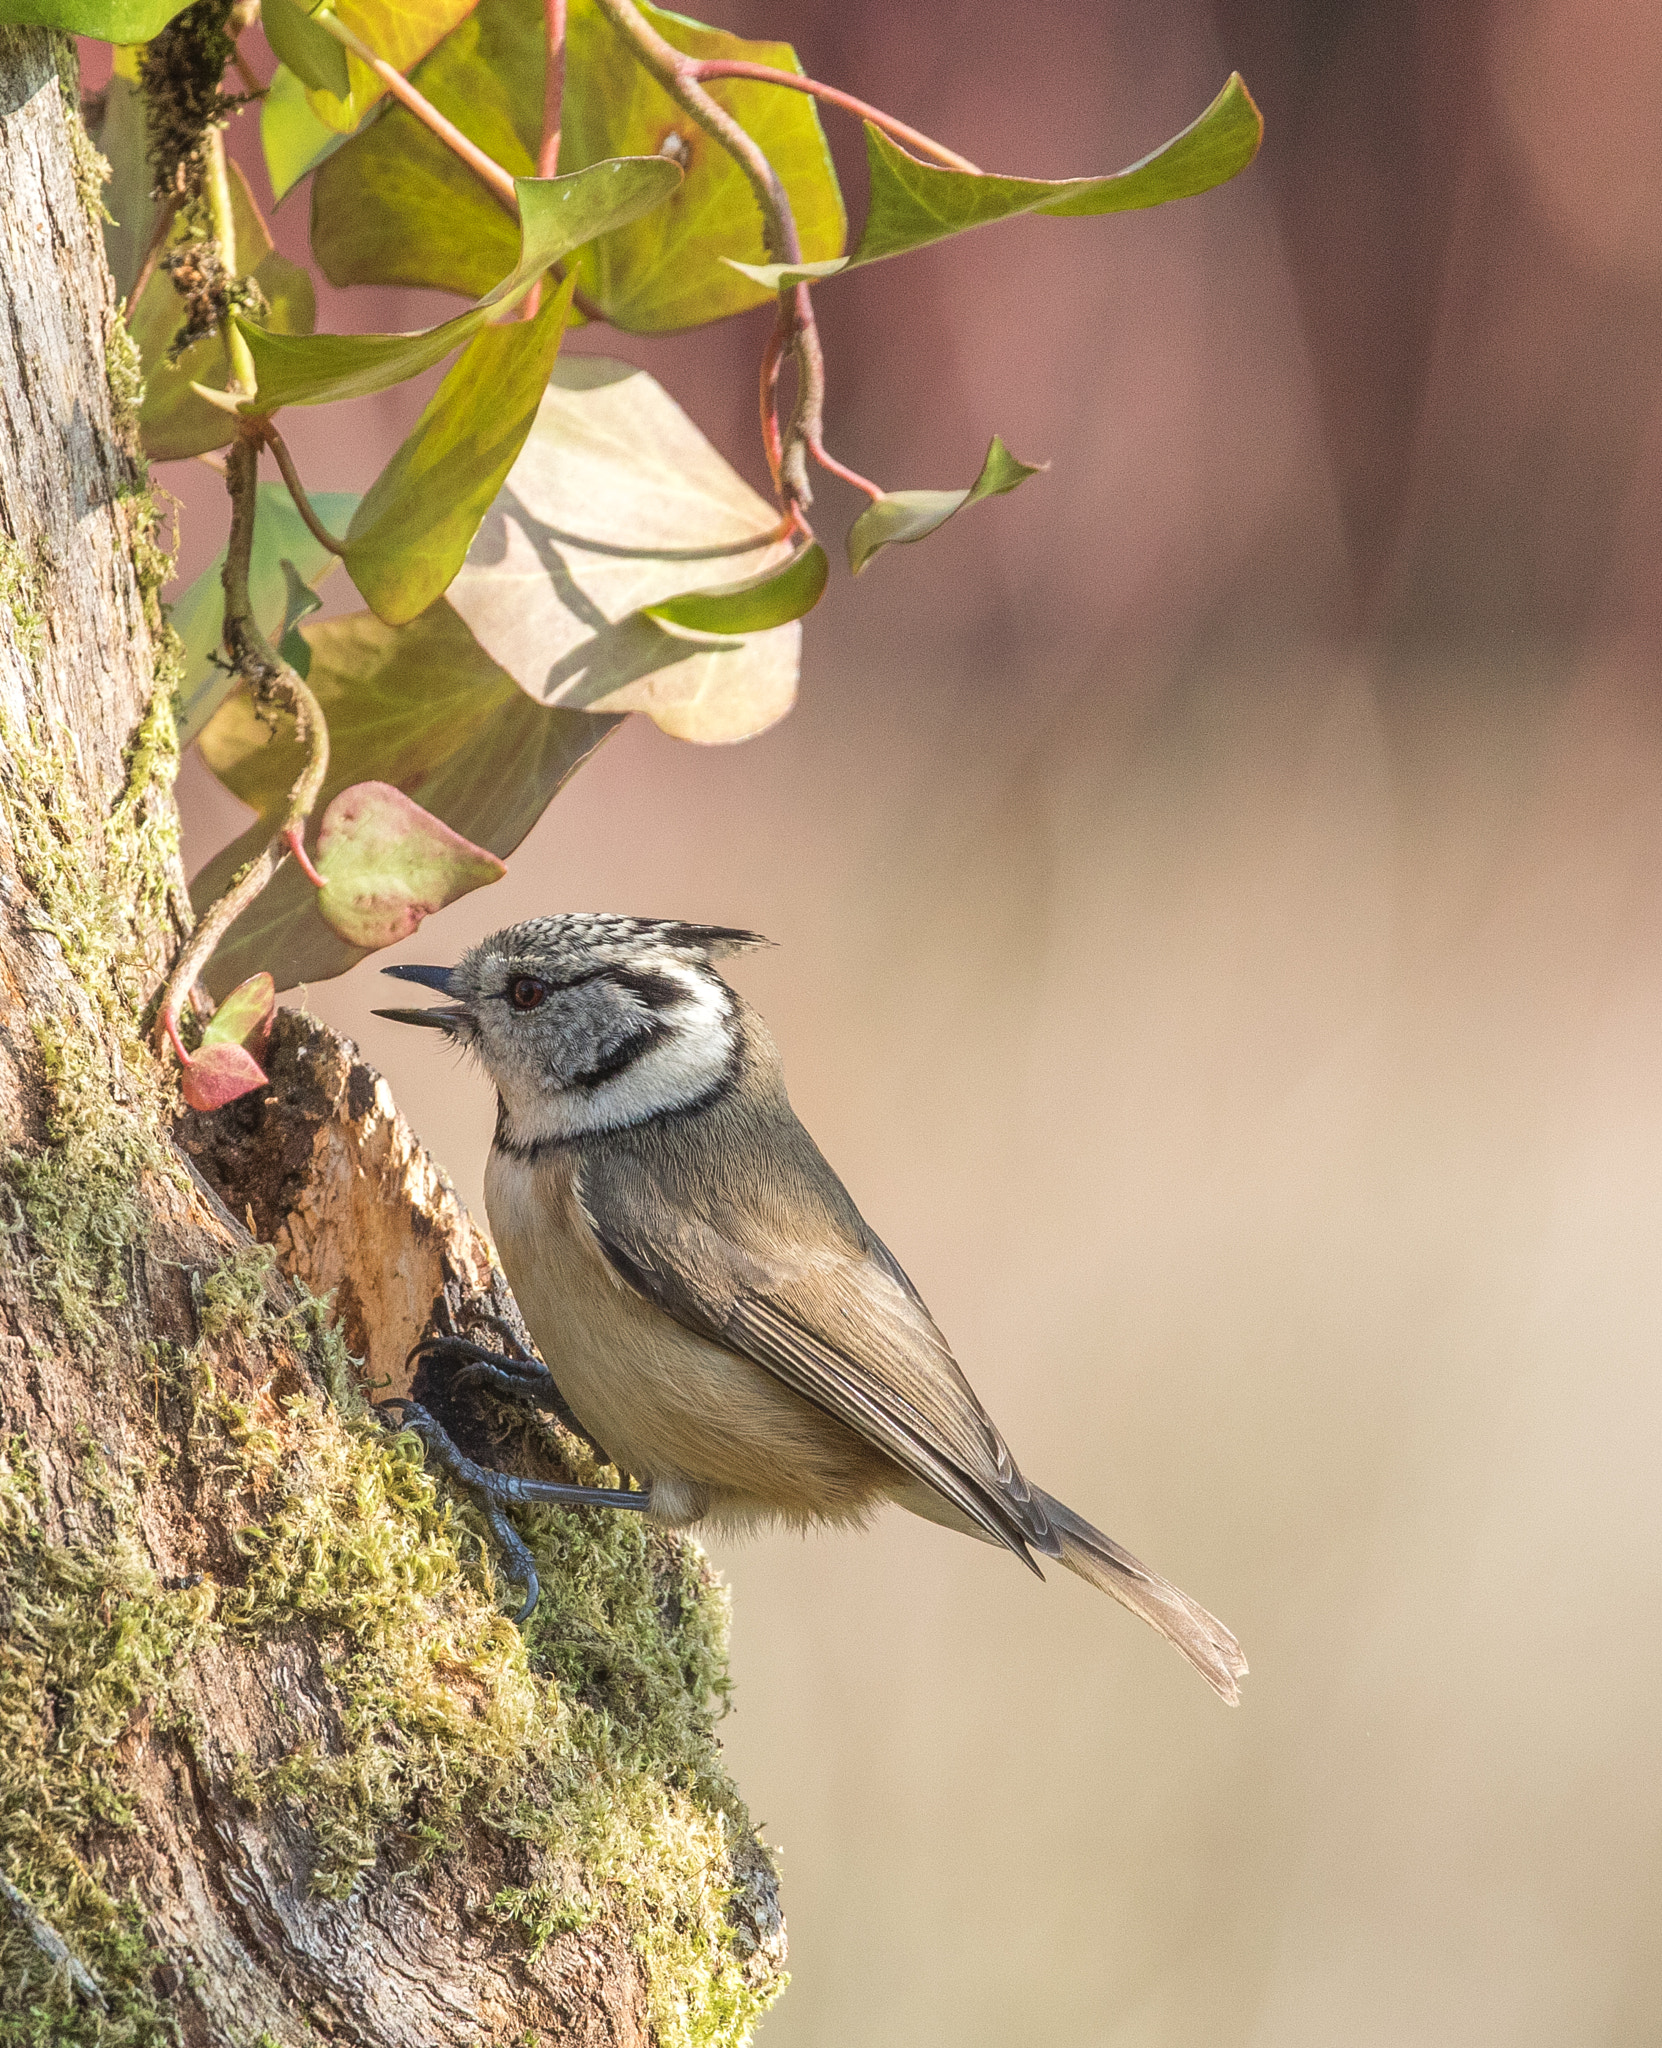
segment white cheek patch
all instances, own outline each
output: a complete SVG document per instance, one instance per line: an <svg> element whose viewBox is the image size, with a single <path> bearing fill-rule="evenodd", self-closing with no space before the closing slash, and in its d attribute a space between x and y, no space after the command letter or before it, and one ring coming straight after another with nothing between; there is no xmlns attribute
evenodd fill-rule
<svg viewBox="0 0 1662 2048"><path fill-rule="evenodd" d="M728 1071L738 1037L729 993L718 979L677 962L661 971L671 973L686 987L686 996L656 1014L663 1033L617 1074L590 1088L554 1089L516 1096L508 1105L508 1139L518 1147L638 1124L664 1112L689 1105L710 1094Z"/></svg>

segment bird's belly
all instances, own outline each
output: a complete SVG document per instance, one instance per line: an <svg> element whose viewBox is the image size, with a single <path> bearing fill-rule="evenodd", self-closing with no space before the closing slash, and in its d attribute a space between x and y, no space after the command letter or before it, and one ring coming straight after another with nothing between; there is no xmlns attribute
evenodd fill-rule
<svg viewBox="0 0 1662 2048"><path fill-rule="evenodd" d="M572 1192L570 1170L561 1158L529 1165L496 1152L486 1173L486 1205L501 1260L526 1322L562 1393L586 1429L620 1468L653 1488L654 1510L675 1521L715 1517L732 1523L769 1515L804 1521L857 1517L900 1477L891 1462L866 1441L750 1360L688 1330L641 1297L615 1274L593 1239Z"/></svg>

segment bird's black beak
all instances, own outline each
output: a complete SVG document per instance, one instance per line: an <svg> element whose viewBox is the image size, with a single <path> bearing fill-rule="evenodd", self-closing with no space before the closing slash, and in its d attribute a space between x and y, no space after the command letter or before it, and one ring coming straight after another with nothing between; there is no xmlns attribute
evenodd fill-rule
<svg viewBox="0 0 1662 2048"><path fill-rule="evenodd" d="M393 1021L450 1031L469 1018L465 1005L450 1005L423 1010L407 1009L376 1010L372 1014ZM380 970L390 977L419 984L446 994L450 992L451 968L409 964L390 966Z"/></svg>

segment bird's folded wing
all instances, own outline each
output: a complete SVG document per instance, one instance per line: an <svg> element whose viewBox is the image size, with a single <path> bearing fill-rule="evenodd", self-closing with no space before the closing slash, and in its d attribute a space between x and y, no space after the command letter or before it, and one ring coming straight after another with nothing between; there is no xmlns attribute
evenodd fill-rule
<svg viewBox="0 0 1662 2048"><path fill-rule="evenodd" d="M582 1208L602 1252L622 1279L683 1325L748 1357L837 1418L960 1509L992 1538L1026 1558L1029 1544L1055 1556L1058 1542L1042 1509L911 1285L876 1238L851 1243L847 1218L830 1211L815 1217L813 1186L793 1188L794 1243L759 1220L755 1204L728 1208L706 1190L696 1207L684 1201L640 1160L616 1153L584 1162L578 1187Z"/></svg>

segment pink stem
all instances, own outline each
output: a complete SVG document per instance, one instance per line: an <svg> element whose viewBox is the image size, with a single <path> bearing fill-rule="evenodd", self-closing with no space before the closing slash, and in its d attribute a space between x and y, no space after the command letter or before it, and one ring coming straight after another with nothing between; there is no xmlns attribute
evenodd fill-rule
<svg viewBox="0 0 1662 2048"><path fill-rule="evenodd" d="M909 149L932 158L945 167L978 175L976 164L866 102L839 89L793 72L742 60L704 59L689 62L686 75L701 81L730 77L787 87L814 96L876 126Z"/></svg>

